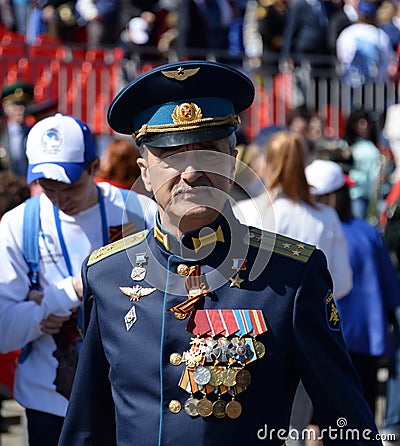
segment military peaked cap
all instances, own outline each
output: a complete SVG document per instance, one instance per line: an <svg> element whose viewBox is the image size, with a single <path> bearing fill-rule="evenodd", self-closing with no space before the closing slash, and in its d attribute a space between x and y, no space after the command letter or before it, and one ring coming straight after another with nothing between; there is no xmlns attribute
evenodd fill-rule
<svg viewBox="0 0 400 446"><path fill-rule="evenodd" d="M16 82L16 83L3 87L2 92L1 99L3 103L11 102L15 103L16 102L24 103L32 101L34 97L34 88L32 85L21 82Z"/></svg>
<svg viewBox="0 0 400 446"><path fill-rule="evenodd" d="M254 87L250 79L238 70L219 63L204 61L189 61L160 66L144 74L130 83L114 99L108 111L108 122L112 129L119 133L132 135L138 145L145 143L155 147L167 147L219 139L229 136L236 130L239 122L239 114L252 104L254 97Z"/></svg>

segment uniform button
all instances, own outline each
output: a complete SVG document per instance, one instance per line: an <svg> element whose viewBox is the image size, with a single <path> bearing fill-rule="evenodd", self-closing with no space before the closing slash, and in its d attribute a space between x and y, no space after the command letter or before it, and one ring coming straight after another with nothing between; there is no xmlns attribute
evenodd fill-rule
<svg viewBox="0 0 400 446"><path fill-rule="evenodd" d="M177 268L177 273L181 276L187 276L189 272L189 267L185 264L179 264Z"/></svg>
<svg viewBox="0 0 400 446"><path fill-rule="evenodd" d="M170 356L169 360L171 364L177 366L181 364L182 360L182 356L178 353L172 353Z"/></svg>
<svg viewBox="0 0 400 446"><path fill-rule="evenodd" d="M177 400L171 400L169 404L169 408L170 412L176 414L180 412L182 407L180 402Z"/></svg>

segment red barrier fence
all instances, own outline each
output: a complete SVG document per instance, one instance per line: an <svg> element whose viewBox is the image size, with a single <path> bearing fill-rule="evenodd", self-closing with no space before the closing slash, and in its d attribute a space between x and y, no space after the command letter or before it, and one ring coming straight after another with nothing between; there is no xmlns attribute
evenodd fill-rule
<svg viewBox="0 0 400 446"><path fill-rule="evenodd" d="M127 62L123 47L105 48L87 48L77 45L67 45L50 36L44 35L37 39L34 45L27 45L22 37L0 27L0 77L3 86L22 79L34 85L35 102L56 100L61 113L75 115L87 123L95 134L108 134L113 133L107 124L106 115L110 102L124 85L126 76L122 69ZM312 110L316 110L325 121L331 136L341 135L345 117L350 113L352 107L362 105L381 114L387 106L398 101L399 96L397 83L383 84L371 84L355 89L342 84L333 71L313 79L306 64L293 72L279 71L277 63L263 65L260 69L248 73L253 80L256 88L256 95L254 103L250 110L242 116L243 128L246 135L251 138L255 136L261 128L272 124L285 125L288 110L299 102L298 73L301 68L302 87L301 91L302 99ZM134 67L130 74L131 78L148 70L157 64L165 63L165 58L146 60L139 55L138 61L129 61Z"/></svg>

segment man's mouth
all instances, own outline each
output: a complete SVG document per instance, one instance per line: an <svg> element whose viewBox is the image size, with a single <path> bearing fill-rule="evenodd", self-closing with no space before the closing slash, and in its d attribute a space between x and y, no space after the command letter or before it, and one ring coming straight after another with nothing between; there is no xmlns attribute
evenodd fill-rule
<svg viewBox="0 0 400 446"><path fill-rule="evenodd" d="M187 193L197 192L201 190L207 190L210 188L209 187L204 185L201 185L197 186L192 186L194 187L188 186L179 186L175 189L172 192L171 200L172 199L174 199L177 195Z"/></svg>

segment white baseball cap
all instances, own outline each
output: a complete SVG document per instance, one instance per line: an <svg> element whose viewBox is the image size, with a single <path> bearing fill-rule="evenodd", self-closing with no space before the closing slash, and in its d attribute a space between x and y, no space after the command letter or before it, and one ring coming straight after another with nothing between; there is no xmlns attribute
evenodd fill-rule
<svg viewBox="0 0 400 446"><path fill-rule="evenodd" d="M328 194L336 191L342 188L346 183L344 172L339 164L333 161L317 159L310 163L305 169L306 178L308 183L311 187L311 193L316 196Z"/></svg>
<svg viewBox="0 0 400 446"><path fill-rule="evenodd" d="M45 178L54 180L69 184L75 182L81 175L89 161L93 160L96 156L96 152L94 140L90 130L88 126L74 116L64 115L57 113L56 115L42 119L36 123L28 133L26 147L26 153L28 160L27 182L30 184L34 181L41 178Z"/></svg>

